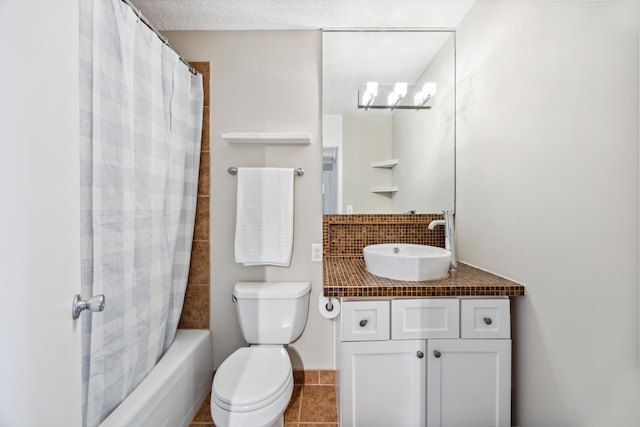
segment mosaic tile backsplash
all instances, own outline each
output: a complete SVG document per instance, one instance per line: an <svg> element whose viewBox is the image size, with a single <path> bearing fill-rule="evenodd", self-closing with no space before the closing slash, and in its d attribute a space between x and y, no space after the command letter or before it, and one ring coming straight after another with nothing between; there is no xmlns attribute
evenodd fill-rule
<svg viewBox="0 0 640 427"><path fill-rule="evenodd" d="M362 251L365 246L378 243L410 243L444 247L444 226L438 226L433 230L428 230L428 224L434 220L442 220L444 215L436 214L366 214L362 215L323 215L323 257L362 257Z"/></svg>

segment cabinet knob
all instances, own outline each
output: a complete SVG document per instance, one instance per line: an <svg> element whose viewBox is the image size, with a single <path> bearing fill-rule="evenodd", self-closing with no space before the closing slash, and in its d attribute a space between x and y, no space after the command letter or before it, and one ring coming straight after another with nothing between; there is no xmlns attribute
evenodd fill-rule
<svg viewBox="0 0 640 427"><path fill-rule="evenodd" d="M420 360L421 359L424 357L424 353L421 351L417 351L417 356Z"/></svg>
<svg viewBox="0 0 640 427"><path fill-rule="evenodd" d="M441 356L441 352L437 350L434 350L434 354L433 352L435 358L440 358Z"/></svg>
<svg viewBox="0 0 640 427"><path fill-rule="evenodd" d="M483 320L486 325L491 325L492 323L492 319L489 317L484 317L484 319Z"/></svg>
<svg viewBox="0 0 640 427"><path fill-rule="evenodd" d="M369 322L365 319L364 319L360 321L359 324L361 327L365 327L367 324Z"/></svg>

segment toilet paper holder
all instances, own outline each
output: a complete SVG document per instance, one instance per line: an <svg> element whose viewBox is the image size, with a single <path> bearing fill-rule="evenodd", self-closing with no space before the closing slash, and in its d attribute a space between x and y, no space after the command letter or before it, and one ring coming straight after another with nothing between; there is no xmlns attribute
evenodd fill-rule
<svg viewBox="0 0 640 427"><path fill-rule="evenodd" d="M341 307L339 299L332 297L326 297L321 293L319 295L318 308L322 316L329 319L333 319L337 317L340 313Z"/></svg>
<svg viewBox="0 0 640 427"><path fill-rule="evenodd" d="M330 299L325 305L326 310L330 312L333 311L334 307Z"/></svg>

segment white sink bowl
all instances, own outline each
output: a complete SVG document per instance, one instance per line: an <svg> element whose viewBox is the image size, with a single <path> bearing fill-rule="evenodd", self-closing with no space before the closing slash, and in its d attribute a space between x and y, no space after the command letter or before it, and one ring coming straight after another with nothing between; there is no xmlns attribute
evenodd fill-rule
<svg viewBox="0 0 640 427"><path fill-rule="evenodd" d="M447 277L450 265L451 251L438 247L413 244L375 244L364 247L363 252L367 271L372 274L390 279L406 281L421 281Z"/></svg>

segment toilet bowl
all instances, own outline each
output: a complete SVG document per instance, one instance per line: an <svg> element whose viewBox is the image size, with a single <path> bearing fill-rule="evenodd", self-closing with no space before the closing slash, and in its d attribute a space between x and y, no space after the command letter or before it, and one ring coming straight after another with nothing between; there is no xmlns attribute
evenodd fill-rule
<svg viewBox="0 0 640 427"><path fill-rule="evenodd" d="M243 336L252 345L236 350L222 363L217 371L212 384L211 405L211 414L217 427L264 427L283 426L283 415L289 403L293 389L293 378L291 362L284 345L296 340L304 329L308 312L310 286L309 282L238 282L234 288L234 298Z"/></svg>
<svg viewBox="0 0 640 427"><path fill-rule="evenodd" d="M223 362L216 374L212 389L212 403L211 407L212 415L217 425L250 426L275 426L281 418L290 400L293 389L293 378L290 359L283 346L252 346L238 349Z"/></svg>

